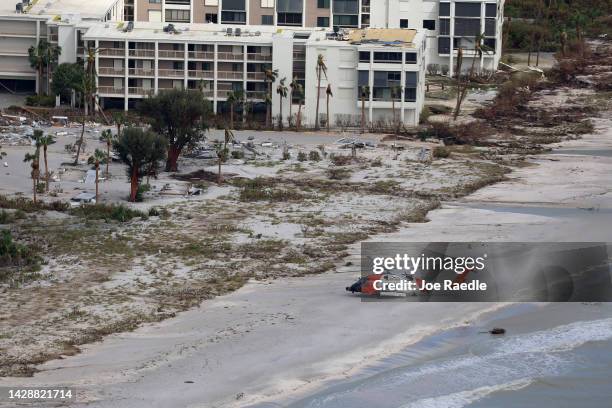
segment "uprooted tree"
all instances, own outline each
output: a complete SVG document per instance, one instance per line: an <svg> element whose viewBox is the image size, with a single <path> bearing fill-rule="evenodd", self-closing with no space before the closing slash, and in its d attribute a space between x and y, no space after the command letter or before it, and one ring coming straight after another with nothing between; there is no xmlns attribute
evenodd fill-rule
<svg viewBox="0 0 612 408"><path fill-rule="evenodd" d="M165 138L149 130L145 131L140 128L128 127L122 133L113 143L114 149L122 162L127 165L127 173L130 180L131 187L130 192L130 201L135 203L137 195L140 181L145 174L159 161L164 159L166 152L167 142Z"/></svg>
<svg viewBox="0 0 612 408"><path fill-rule="evenodd" d="M158 95L146 98L137 107L138 112L149 119L152 130L164 137L167 141L168 148L166 166L166 171L178 171L177 161L183 149L188 146L192 147L204 137L204 133L209 127L208 122L211 110L210 102L205 99L202 93L196 90L174 90L161 91Z"/></svg>

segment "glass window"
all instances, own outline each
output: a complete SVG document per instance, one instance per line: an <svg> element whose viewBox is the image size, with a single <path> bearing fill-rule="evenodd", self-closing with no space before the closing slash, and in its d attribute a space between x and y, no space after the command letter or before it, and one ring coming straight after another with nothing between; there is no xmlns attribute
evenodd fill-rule
<svg viewBox="0 0 612 408"><path fill-rule="evenodd" d="M280 25L302 25L302 14L300 13L278 13L277 18L277 24Z"/></svg>
<svg viewBox="0 0 612 408"><path fill-rule="evenodd" d="M475 37L481 33L480 21L479 19L463 18L455 18L455 22L454 33L456 36L471 37Z"/></svg>
<svg viewBox="0 0 612 408"><path fill-rule="evenodd" d="M245 0L223 0L222 7L223 5L223 10L236 11L246 11L245 4Z"/></svg>
<svg viewBox="0 0 612 408"><path fill-rule="evenodd" d="M218 14L214 13L208 13L206 14L205 15L205 21L208 23L218 23Z"/></svg>
<svg viewBox="0 0 612 408"><path fill-rule="evenodd" d="M329 17L317 17L317 27L329 27L330 25L330 21Z"/></svg>
<svg viewBox="0 0 612 408"><path fill-rule="evenodd" d="M455 16L468 17L480 17L481 13L481 3L455 2Z"/></svg>
<svg viewBox="0 0 612 408"><path fill-rule="evenodd" d="M439 5L439 16L450 16L450 3L442 2Z"/></svg>
<svg viewBox="0 0 612 408"><path fill-rule="evenodd" d="M435 20L423 20L423 28L429 30L435 30Z"/></svg>
<svg viewBox="0 0 612 408"><path fill-rule="evenodd" d="M441 54L449 54L450 52L450 38L446 37L442 37L438 38L438 53Z"/></svg>
<svg viewBox="0 0 612 408"><path fill-rule="evenodd" d="M358 86L360 87L365 86L369 86L369 71L365 71L361 70L363 71L358 71Z"/></svg>
<svg viewBox="0 0 612 408"><path fill-rule="evenodd" d="M405 56L407 65L408 64L416 64L417 60L417 54L415 53L406 53Z"/></svg>
<svg viewBox="0 0 612 408"><path fill-rule="evenodd" d="M262 15L262 20L261 24L264 25L273 25L274 23L273 19L273 15Z"/></svg>
<svg viewBox="0 0 612 408"><path fill-rule="evenodd" d="M405 86L408 88L413 88L417 86L418 73L416 72L406 72L405 82Z"/></svg>
<svg viewBox="0 0 612 408"><path fill-rule="evenodd" d="M402 57L401 53L393 52L374 52L374 62L391 63L401 63L402 61Z"/></svg>
<svg viewBox="0 0 612 408"><path fill-rule="evenodd" d="M400 28L402 28L407 29L408 27L408 19L400 19Z"/></svg>
<svg viewBox="0 0 612 408"><path fill-rule="evenodd" d="M341 14L359 14L359 0L333 0L333 12Z"/></svg>
<svg viewBox="0 0 612 408"><path fill-rule="evenodd" d="M329 9L330 7L330 0L317 0L317 8L324 9Z"/></svg>
<svg viewBox="0 0 612 408"><path fill-rule="evenodd" d="M494 38L485 38L483 42L483 43L485 47L485 51L495 51L496 47L496 39Z"/></svg>
<svg viewBox="0 0 612 408"><path fill-rule="evenodd" d="M357 27L358 25L358 15L340 15L334 14L333 18L334 24L335 26L346 27Z"/></svg>
<svg viewBox="0 0 612 408"><path fill-rule="evenodd" d="M368 51L360 51L359 54L359 61L361 62L365 62L369 63L370 61L370 57L371 53Z"/></svg>
<svg viewBox="0 0 612 408"><path fill-rule="evenodd" d="M489 18L485 19L485 35L488 36L495 36L496 26L496 20L494 19Z"/></svg>
<svg viewBox="0 0 612 408"><path fill-rule="evenodd" d="M302 13L303 9L303 0L277 0L277 12L282 13Z"/></svg>
<svg viewBox="0 0 612 408"><path fill-rule="evenodd" d="M497 15L497 4L491 3L489 3L485 5L485 16L488 17L496 17Z"/></svg>

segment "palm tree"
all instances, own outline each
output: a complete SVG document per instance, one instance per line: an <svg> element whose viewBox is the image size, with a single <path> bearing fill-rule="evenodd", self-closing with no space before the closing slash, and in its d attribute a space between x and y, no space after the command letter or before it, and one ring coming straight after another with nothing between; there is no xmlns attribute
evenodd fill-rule
<svg viewBox="0 0 612 408"><path fill-rule="evenodd" d="M105 142L107 149L106 158L107 156L106 165L106 176L108 179L110 172L109 174L110 152L114 139L114 137L110 129L105 129L102 133L100 137L100 141ZM117 134L120 135L120 132Z"/></svg>
<svg viewBox="0 0 612 408"><path fill-rule="evenodd" d="M286 98L288 94L288 89L286 85L285 84L286 80L286 76L280 80L280 81L276 89L276 93L279 95L280 101L280 106L279 104L280 112L279 129L282 130L283 128L283 98Z"/></svg>
<svg viewBox="0 0 612 408"><path fill-rule="evenodd" d="M327 67L324 60L324 56L322 54L318 54L317 63L316 67L317 71L317 96L316 109L315 126L315 130L320 130L319 123L320 96L320 89L322 77L324 74L327 80Z"/></svg>
<svg viewBox="0 0 612 408"><path fill-rule="evenodd" d="M362 133L365 133L366 118L365 117L365 102L367 97L369 100L370 92L370 87L368 86L362 86L360 89L360 95L362 107L361 111L361 127Z"/></svg>
<svg viewBox="0 0 612 408"><path fill-rule="evenodd" d="M50 46L49 42L45 39L41 39L36 46L30 46L28 50L28 59L31 67L37 71L38 85L37 90L37 94L42 94L42 88L43 70L47 63L46 59L48 54L47 50Z"/></svg>
<svg viewBox="0 0 612 408"><path fill-rule="evenodd" d="M222 164L226 159L227 161L228 153L227 145L234 140L234 135L231 130L226 128L224 134L224 144L219 143L217 146L218 164L218 184L221 184L223 180L222 175L221 168Z"/></svg>
<svg viewBox="0 0 612 408"><path fill-rule="evenodd" d="M242 90L235 90L237 91L232 91L228 93L227 98L227 103L229 104L230 108L230 129L234 129L234 115L235 105L241 103L243 99L244 93Z"/></svg>
<svg viewBox="0 0 612 408"><path fill-rule="evenodd" d="M265 75L265 81L267 85L267 94L265 99L266 105L266 126L269 128L271 125L271 119L272 113L271 115L272 92L272 85L276 80L278 76L278 70L272 70L272 68L269 68L264 71Z"/></svg>
<svg viewBox="0 0 612 408"><path fill-rule="evenodd" d="M61 53L61 47L51 44L45 50L46 54L45 61L46 62L47 88L47 95L50 95L50 67L55 65L58 61Z"/></svg>
<svg viewBox="0 0 612 408"><path fill-rule="evenodd" d="M109 157L102 150L96 149L93 155L88 158L88 164L95 164L96 176L95 182L96 184L96 203L98 202L99 192L99 171L100 163L104 160L109 161Z"/></svg>
<svg viewBox="0 0 612 408"><path fill-rule="evenodd" d="M126 113L122 111L118 111L120 112L114 112L112 116L114 121L117 128L117 136L118 138L121 134L121 128L126 125L128 124L128 118Z"/></svg>
<svg viewBox="0 0 612 408"><path fill-rule="evenodd" d="M291 122L293 120L292 113L292 109L294 97L296 90L300 85L297 79L297 77L294 77L289 85L290 91L290 93L289 118Z"/></svg>
<svg viewBox="0 0 612 408"><path fill-rule="evenodd" d="M30 162L32 171L31 172L31 176L33 183L33 201L36 205L37 201L37 190L38 180L40 175L39 166L39 152L38 147L34 154L26 153L24 158L24 162Z"/></svg>
<svg viewBox="0 0 612 408"><path fill-rule="evenodd" d="M474 43L474 52L476 53L472 60L472 64L469 73L463 82L461 82L461 67L463 59L463 50L460 46L458 50L457 65L457 100L454 115L454 120L456 120L460 112L461 105L466 96L470 81L474 74L476 55L481 59L483 55L484 51L489 49L483 43L485 37L484 32L475 36Z"/></svg>
<svg viewBox="0 0 612 408"><path fill-rule="evenodd" d="M299 83L298 83L294 91L297 95L299 99L298 100L298 111L296 121L296 129L298 132L301 126L301 112L304 101L304 87Z"/></svg>
<svg viewBox="0 0 612 408"><path fill-rule="evenodd" d="M332 91L331 84L328 84L326 91L326 115L327 117L326 122L327 128L327 132L330 132L330 123L331 121L330 116L330 112L329 108L330 98L334 96Z"/></svg>
<svg viewBox="0 0 612 408"><path fill-rule="evenodd" d="M48 157L47 152L49 146L56 143L55 138L51 135L47 135L45 136L41 136L38 140L43 149L43 156L45 168L45 184L46 182L45 189L47 193L49 190L49 182L50 178L49 176L48 161Z"/></svg>
<svg viewBox="0 0 612 408"><path fill-rule="evenodd" d="M87 71L86 71L84 88L85 92L85 100L88 102L84 105L86 106L90 105L89 109L91 114L93 114L95 107L95 99L96 87L95 83L96 77L96 71L95 67L96 57L100 50L100 48L91 47L87 47L86 52L86 61ZM86 115L88 114L88 110L86 110Z"/></svg>
<svg viewBox="0 0 612 408"><path fill-rule="evenodd" d="M6 152L2 151L2 146L0 146L0 159L5 157L7 154Z"/></svg>

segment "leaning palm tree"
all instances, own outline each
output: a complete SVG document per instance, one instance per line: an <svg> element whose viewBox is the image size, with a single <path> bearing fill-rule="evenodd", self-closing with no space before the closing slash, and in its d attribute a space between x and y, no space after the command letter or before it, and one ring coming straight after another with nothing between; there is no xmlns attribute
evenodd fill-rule
<svg viewBox="0 0 612 408"><path fill-rule="evenodd" d="M331 84L328 84L326 91L326 115L327 117L326 122L327 128L327 132L330 132L330 112L329 108L330 102L330 98L334 96L332 91Z"/></svg>
<svg viewBox="0 0 612 408"><path fill-rule="evenodd" d="M269 68L264 71L265 75L265 81L267 85L267 94L265 99L266 103L266 126L268 129L271 125L271 119L272 115L271 113L272 91L272 85L276 80L278 76L278 70L272 70L272 68Z"/></svg>
<svg viewBox="0 0 612 408"><path fill-rule="evenodd" d="M33 183L33 201L36 205L37 201L37 194L38 180L40 176L39 165L39 150L37 149L34 154L26 153L24 158L24 162L30 162L31 168L31 176Z"/></svg>
<svg viewBox="0 0 612 408"><path fill-rule="evenodd" d="M289 118L291 122L293 121L292 110L293 103L296 90L300 84L297 79L297 77L294 77L289 85L290 90L289 103L290 101L289 108Z"/></svg>
<svg viewBox="0 0 612 408"><path fill-rule="evenodd" d="M315 126L315 130L320 130L319 123L320 98L320 90L322 77L323 75L327 78L327 67L324 60L324 56L322 54L318 54L316 69L317 75L317 98L316 107Z"/></svg>
<svg viewBox="0 0 612 408"><path fill-rule="evenodd" d="M368 86L363 86L360 88L361 108L361 127L362 133L365 133L366 118L365 111L365 103L366 99L369 99L370 93L370 87Z"/></svg>
<svg viewBox="0 0 612 408"><path fill-rule="evenodd" d="M114 140L114 137L110 129L105 129L102 133L100 137L100 141L104 142L106 145L107 150L106 153L107 160L106 161L106 172L105 172L107 179L109 176L110 151ZM120 133L117 134L120 135Z"/></svg>
<svg viewBox="0 0 612 408"><path fill-rule="evenodd" d="M88 164L92 164L95 166L96 174L95 182L96 186L96 203L98 202L99 192L99 173L100 163L105 160L108 162L109 158L106 153L98 149L96 149L93 155L88 158Z"/></svg>
<svg viewBox="0 0 612 408"><path fill-rule="evenodd" d="M226 128L224 134L224 143L217 143L218 167L218 184L222 184L223 180L221 169L222 163L227 160L229 153L227 146L230 143L234 140L234 135L232 131Z"/></svg>
<svg viewBox="0 0 612 408"><path fill-rule="evenodd" d="M286 80L286 76L280 80L280 81L276 89L276 93L278 94L280 99L279 106L280 110L279 129L282 130L283 128L283 98L286 98L288 94L288 88L285 84Z"/></svg>
<svg viewBox="0 0 612 408"><path fill-rule="evenodd" d="M463 50L460 46L458 50L457 63L457 69L456 73L457 77L457 98L456 105L453 117L455 121L460 113L461 105L467 94L470 80L473 79L476 59L481 59L485 51L490 49L483 44L485 36L484 32L475 36L474 41L474 52L475 54L472 59L472 63L468 74L462 83L461 78L461 69L463 58Z"/></svg>
<svg viewBox="0 0 612 408"><path fill-rule="evenodd" d="M49 193L49 186L50 176L48 166L48 147L51 145L57 143L52 135L45 135L47 136L42 136L38 139L41 146L43 150L43 157L45 168L45 191Z"/></svg>

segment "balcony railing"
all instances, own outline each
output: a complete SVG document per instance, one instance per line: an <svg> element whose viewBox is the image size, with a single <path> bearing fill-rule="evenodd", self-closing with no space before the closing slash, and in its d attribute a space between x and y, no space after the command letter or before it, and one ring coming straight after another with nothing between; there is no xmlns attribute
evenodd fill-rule
<svg viewBox="0 0 612 408"><path fill-rule="evenodd" d="M305 61L306 57L305 53L301 52L293 52L293 60L296 61Z"/></svg>
<svg viewBox="0 0 612 408"><path fill-rule="evenodd" d="M129 49L129 54L127 55L134 57L149 57L154 58L155 54L155 51L151 49Z"/></svg>
<svg viewBox="0 0 612 408"><path fill-rule="evenodd" d="M159 76L168 77L180 77L180 78L184 77L185 73L185 71L181 69L182 70L168 69L159 69L158 72Z"/></svg>
<svg viewBox="0 0 612 408"><path fill-rule="evenodd" d="M159 58L165 58L180 59L184 59L185 54L183 50L178 51L174 50L158 50L158 54Z"/></svg>
<svg viewBox="0 0 612 408"><path fill-rule="evenodd" d="M190 51L189 54L189 58L194 59L214 60L214 52L194 51Z"/></svg>
<svg viewBox="0 0 612 408"><path fill-rule="evenodd" d="M207 71L189 70L188 73L190 78L209 79L213 79L214 75L213 71Z"/></svg>
<svg viewBox="0 0 612 408"><path fill-rule="evenodd" d="M220 79L243 79L244 75L242 71L218 71L216 76Z"/></svg>
<svg viewBox="0 0 612 408"><path fill-rule="evenodd" d="M216 57L220 60L243 60L244 58L244 54L240 53L241 54L237 54L226 52L218 52Z"/></svg>
<svg viewBox="0 0 612 408"><path fill-rule="evenodd" d="M125 54L125 49L123 48L101 48L99 51L99 55L102 56L122 56L122 58Z"/></svg>
<svg viewBox="0 0 612 408"><path fill-rule="evenodd" d="M272 61L272 55L270 54L252 53L248 53L247 56L248 60L253 61Z"/></svg>
<svg viewBox="0 0 612 408"><path fill-rule="evenodd" d="M117 69L113 67L100 67L99 70L99 75L121 75L121 76L125 75L125 71L123 68Z"/></svg>
<svg viewBox="0 0 612 408"><path fill-rule="evenodd" d="M112 86L99 86L98 89L98 93L101 94L112 94L117 95L115 94L123 95L124 93L124 88L121 87L119 88Z"/></svg>
<svg viewBox="0 0 612 408"><path fill-rule="evenodd" d="M148 76L153 77L154 73L153 69L135 68L129 68L129 75L134 76Z"/></svg>
<svg viewBox="0 0 612 408"><path fill-rule="evenodd" d="M143 96L153 92L154 91L152 88L134 87L129 87L127 92L131 95L139 95Z"/></svg>
<svg viewBox="0 0 612 408"><path fill-rule="evenodd" d="M256 80L265 80L265 73L263 72L247 72L247 79Z"/></svg>

